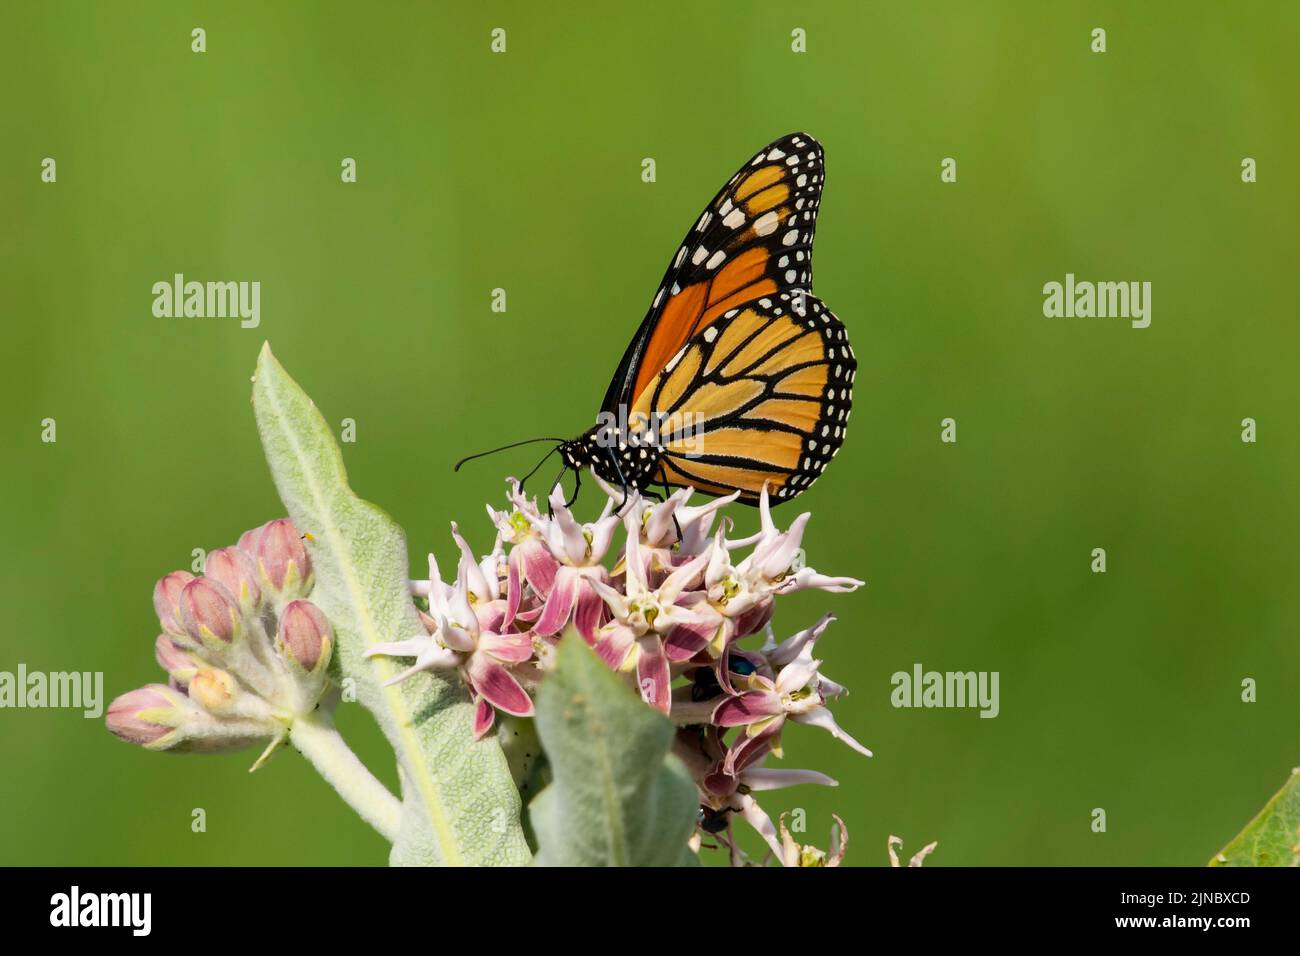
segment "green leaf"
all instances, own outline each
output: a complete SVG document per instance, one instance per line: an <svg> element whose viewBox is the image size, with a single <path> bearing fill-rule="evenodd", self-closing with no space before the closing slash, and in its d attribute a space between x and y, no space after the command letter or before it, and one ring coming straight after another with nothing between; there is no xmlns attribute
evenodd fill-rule
<svg viewBox="0 0 1300 956"><path fill-rule="evenodd" d="M1300 866L1300 768L1296 768L1283 786L1268 802L1254 819L1210 862L1210 866Z"/></svg>
<svg viewBox="0 0 1300 956"><path fill-rule="evenodd" d="M407 551L403 531L384 511L352 493L333 433L310 399L264 345L254 378L253 403L262 442L279 495L298 529L311 535L308 545L317 579L311 596L334 625L342 675L355 681L358 700L372 712L396 753L402 785L403 812L399 836L389 859L395 865L503 865L528 863L530 856L520 822L520 802L499 743L492 736L475 743L472 732L472 703L457 681L423 673L390 688L381 685L400 671L400 661L362 656L368 646L420 634L423 629L408 592Z"/></svg>
<svg viewBox="0 0 1300 956"><path fill-rule="evenodd" d="M698 802L696 788L681 762L669 753L674 731L668 719L648 706L596 657L595 653L578 637L567 636L561 644L556 668L543 683L537 699L536 725L553 774L553 780L530 804L529 817L539 845L538 866L673 866L695 862L686 844L694 828Z"/></svg>

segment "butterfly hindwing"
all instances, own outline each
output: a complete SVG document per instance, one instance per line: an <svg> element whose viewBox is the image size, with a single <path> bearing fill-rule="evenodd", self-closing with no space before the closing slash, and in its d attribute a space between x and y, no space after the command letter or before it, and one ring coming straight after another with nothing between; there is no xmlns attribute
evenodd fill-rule
<svg viewBox="0 0 1300 956"><path fill-rule="evenodd" d="M809 488L841 447L850 410L856 360L843 325L819 298L799 290L770 294L728 309L704 326L649 382L632 410L640 420L657 423L663 483L723 495L739 488L746 502L756 502L766 481L775 501L791 498Z"/></svg>
<svg viewBox="0 0 1300 956"><path fill-rule="evenodd" d="M648 385L691 338L722 314L749 301L795 289L811 291L813 238L824 178L824 156L820 143L805 133L793 133L772 142L736 173L704 210L678 248L648 311L609 386L603 408L609 412L632 406L640 399Z"/></svg>

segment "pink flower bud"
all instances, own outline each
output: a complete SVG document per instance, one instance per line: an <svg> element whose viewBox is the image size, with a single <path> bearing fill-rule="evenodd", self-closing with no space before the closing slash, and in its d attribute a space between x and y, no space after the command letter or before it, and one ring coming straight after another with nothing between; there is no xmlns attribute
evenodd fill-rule
<svg viewBox="0 0 1300 956"><path fill-rule="evenodd" d="M167 745L162 740L184 722L184 698L175 691L163 685L151 684L118 697L109 705L105 720L110 731L124 741L143 746L157 745L155 749L162 749Z"/></svg>
<svg viewBox="0 0 1300 956"><path fill-rule="evenodd" d="M183 689L203 663L179 646L167 635L158 635L155 645L155 656L158 663L171 677L175 685Z"/></svg>
<svg viewBox="0 0 1300 956"><path fill-rule="evenodd" d="M154 606L164 632L176 636L184 636L185 630L180 614L179 604L180 594L185 585L194 579L194 575L186 571L177 570L166 575L156 583L153 598Z"/></svg>
<svg viewBox="0 0 1300 956"><path fill-rule="evenodd" d="M328 663L332 645L332 629L327 619L317 606L306 600L295 600L285 607L281 616L278 635L282 651L306 671L313 672L319 664Z"/></svg>
<svg viewBox="0 0 1300 956"><path fill-rule="evenodd" d="M232 675L225 671L213 668L205 668L197 671L189 683L188 692L189 698L211 713L221 715L232 711L238 689L236 682Z"/></svg>
<svg viewBox="0 0 1300 956"><path fill-rule="evenodd" d="M257 579L257 570L255 561L247 554L236 547L218 549L209 553L204 566L204 576L214 579L226 587L245 609L252 609L261 601L261 589Z"/></svg>
<svg viewBox="0 0 1300 956"><path fill-rule="evenodd" d="M217 718L207 713L190 697L164 685L151 684L118 697L108 708L106 722L110 731L121 739L157 751L170 751L180 753L217 753L238 750L273 737L279 732L274 723L257 716L234 715L241 719ZM205 677L201 682L196 674L195 682L203 686L207 681L207 692L218 693L223 685L222 677ZM203 674L225 674L204 669Z"/></svg>
<svg viewBox="0 0 1300 956"><path fill-rule="evenodd" d="M257 528L248 530L241 535L235 547L252 557L255 553L257 539L263 529L263 525Z"/></svg>
<svg viewBox="0 0 1300 956"><path fill-rule="evenodd" d="M236 600L229 590L215 580L207 577L200 577L192 580L184 586L179 599L181 617L187 635L195 641L206 643L216 640L228 644L232 643L242 633L242 616Z"/></svg>
<svg viewBox="0 0 1300 956"><path fill-rule="evenodd" d="M254 550L264 586L281 596L298 596L306 593L310 588L312 572L311 563L302 536L289 519L277 519L266 524L257 535Z"/></svg>

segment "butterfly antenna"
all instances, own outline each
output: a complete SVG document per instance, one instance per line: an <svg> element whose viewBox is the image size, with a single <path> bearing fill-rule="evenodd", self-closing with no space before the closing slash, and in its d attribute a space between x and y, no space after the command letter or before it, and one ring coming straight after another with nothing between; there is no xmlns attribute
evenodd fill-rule
<svg viewBox="0 0 1300 956"><path fill-rule="evenodd" d="M566 463L561 469L552 482L547 494L548 516L554 517L554 508L551 502L550 492L561 484L564 475L570 468ZM571 507L576 500L579 492L581 480L581 471L573 468L575 476L575 486L573 496L565 501L564 507ZM541 463L534 470L541 467Z"/></svg>
<svg viewBox="0 0 1300 956"><path fill-rule="evenodd" d="M546 437L540 437L507 444L496 448L464 457L455 463L453 471L458 472L462 465L470 461L495 454L507 450L525 445L544 441L557 443L557 450L559 445L564 443L565 439Z"/></svg>
<svg viewBox="0 0 1300 956"><path fill-rule="evenodd" d="M523 478L519 484L520 493L522 493L526 483L545 463L549 458L559 450L559 447L557 446L546 453L543 457Z"/></svg>

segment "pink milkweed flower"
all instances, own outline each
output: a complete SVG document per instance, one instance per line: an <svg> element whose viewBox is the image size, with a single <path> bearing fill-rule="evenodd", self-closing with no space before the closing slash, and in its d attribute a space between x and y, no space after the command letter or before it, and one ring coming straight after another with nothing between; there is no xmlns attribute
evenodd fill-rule
<svg viewBox="0 0 1300 956"><path fill-rule="evenodd" d="M502 536L498 532L492 552L478 562L467 542L460 533L456 523L452 522L452 535L461 552L460 568L465 573L468 598L482 630L498 631L512 626L521 606L522 588L517 565L510 563L502 548ZM428 596L430 589L429 582L412 582L417 586L418 592ZM505 594L502 593L502 573L505 577Z"/></svg>
<svg viewBox="0 0 1300 956"><path fill-rule="evenodd" d="M460 562L456 585L449 587L442 582L434 554L429 554L429 613L421 616L429 633L400 641L377 644L366 650L366 656L394 656L415 657L414 664L385 683L391 685L422 671L456 668L471 689L475 705L474 735L480 738L494 723L494 707L516 716L533 716L533 701L506 667L527 661L533 654L531 639L527 633L508 631L501 633L483 628L471 602L469 582L473 560Z"/></svg>
<svg viewBox="0 0 1300 956"><path fill-rule="evenodd" d="M645 509L639 526L640 542L647 550L669 550L679 539L677 532L677 511L690 498L690 488L681 488L661 502L656 503Z"/></svg>
<svg viewBox="0 0 1300 956"><path fill-rule="evenodd" d="M776 748L785 719L821 728L865 756L872 753L839 727L826 704L828 698L843 690L837 684L823 683L818 672L821 662L811 658L816 632L804 642L796 655L778 671L774 680L758 673L736 678L732 683L743 691L720 702L713 714L713 720L719 727L745 727L747 736L770 738ZM822 630L830 621L827 616L819 625Z"/></svg>
<svg viewBox="0 0 1300 956"><path fill-rule="evenodd" d="M664 713L669 713L671 700L670 656L664 642L673 647L672 659L686 660L708 642L701 632L716 628L716 614L707 608L699 610L679 604L678 600L687 589L697 584L709 558L707 551L672 571L657 588L650 588L640 548L636 516L630 513L624 520L627 528L624 587L621 591L603 582L592 581L592 585L613 614L614 620L598 632L595 648L598 655L613 669L622 670L634 665L643 699Z"/></svg>
<svg viewBox="0 0 1300 956"><path fill-rule="evenodd" d="M737 814L758 832L774 853L780 856L782 852L775 825L753 797L753 793L802 784L837 786L837 780L816 771L800 769L771 769L760 766L771 752L766 738L748 738L730 748L724 748L720 729L716 727L695 727L678 730L672 750L681 758L698 782L703 803L714 817ZM738 853L732 842L733 858Z"/></svg>
<svg viewBox="0 0 1300 956"><path fill-rule="evenodd" d="M728 495L713 499L700 506L681 506L676 511L677 523L680 529L680 548L683 554L700 554L709 546L714 519L721 509L735 501L741 493L737 491Z"/></svg>
<svg viewBox="0 0 1300 956"><path fill-rule="evenodd" d="M768 624L774 611L774 600L771 595L750 589L731 562L730 548L737 546L725 539L725 528L719 528L715 536L702 583L703 601L717 613L720 625L709 646L717 681L726 693L732 693L730 660L733 647L737 641L758 632Z"/></svg>
<svg viewBox="0 0 1300 956"><path fill-rule="evenodd" d="M846 577L828 577L802 566L802 537L811 514L802 513L785 532L778 531L772 519L768 494L764 486L759 505L761 530L755 536L735 541L725 540L722 528L716 534L712 560L706 572L704 582L709 602L727 619L725 632L719 641L718 678L725 690L731 691L728 663L731 643L760 630L770 622L775 596L812 588L836 592L850 592L863 585L862 581ZM732 550L751 545L754 550L733 567L729 556Z"/></svg>
<svg viewBox="0 0 1300 956"><path fill-rule="evenodd" d="M822 635L835 617L828 613L811 627L797 633L779 643L775 642L769 626L766 644L759 653L763 661L772 668L782 668L797 658L804 648L812 646ZM826 698L834 698L846 694L847 690L841 685L831 680L818 668L819 687Z"/></svg>
<svg viewBox="0 0 1300 956"><path fill-rule="evenodd" d="M718 511L738 498L739 491L698 506L686 506L694 490L688 487L680 489L664 500L647 507L644 501L638 501L637 508L641 513L640 530L640 544L649 569L660 569L667 573L672 567L685 563L708 548L710 544L713 521Z"/></svg>
<svg viewBox="0 0 1300 956"><path fill-rule="evenodd" d="M470 656L466 670L466 676L477 697L474 725L474 735L477 740L492 727L496 708L514 716L531 717L534 712L533 701L505 665L523 663L533 655L532 642L526 633L502 634L483 632L475 652Z"/></svg>
<svg viewBox="0 0 1300 956"><path fill-rule="evenodd" d="M764 485L759 504L761 531L756 537L753 551L735 568L735 576L742 601L756 601L766 596L791 593L810 588L840 593L852 592L865 583L853 578L824 576L802 565L802 536L812 513L806 512L798 516L786 532L778 532L772 519L767 491Z"/></svg>
<svg viewBox="0 0 1300 956"><path fill-rule="evenodd" d="M597 521L580 525L565 505L562 492L557 485L551 496L552 515L545 528L545 539L557 566L552 586L533 629L538 636L551 637L560 633L571 619L588 644L593 644L605 614L605 606L592 583L608 581L608 572L602 563L609 549L621 518L612 512L615 501L608 499Z"/></svg>
<svg viewBox="0 0 1300 956"><path fill-rule="evenodd" d="M458 567L464 571L468 596L472 604L476 605L497 600L501 598L499 565L504 556L501 546L502 542L500 533L497 535L493 551L480 561L476 559L468 543L460 533L457 523L453 521L451 525L451 533L461 555Z"/></svg>
<svg viewBox="0 0 1300 956"><path fill-rule="evenodd" d="M517 481L510 479L509 497L513 506L510 512L497 512L488 504L487 512L505 542L512 546L509 558L520 578L528 583L538 597L544 600L550 594L558 567L558 563L547 545L546 529L550 519L539 512L535 501L523 496Z"/></svg>
<svg viewBox="0 0 1300 956"><path fill-rule="evenodd" d="M773 635L769 632L767 641L762 649L763 656L772 667L778 669L784 667L798 657L805 647L810 647L821 638L829 625L836 618L831 614L827 613L812 626L793 635L778 643L774 639Z"/></svg>

